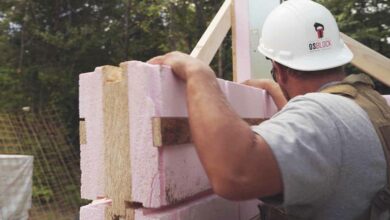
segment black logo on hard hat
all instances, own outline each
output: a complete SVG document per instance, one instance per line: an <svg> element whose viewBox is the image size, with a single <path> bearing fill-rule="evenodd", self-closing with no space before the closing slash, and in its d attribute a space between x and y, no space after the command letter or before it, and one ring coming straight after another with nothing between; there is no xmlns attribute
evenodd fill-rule
<svg viewBox="0 0 390 220"><path fill-rule="evenodd" d="M317 33L318 38L320 39L324 37L324 25L323 25L319 23L315 23L314 26Z"/></svg>

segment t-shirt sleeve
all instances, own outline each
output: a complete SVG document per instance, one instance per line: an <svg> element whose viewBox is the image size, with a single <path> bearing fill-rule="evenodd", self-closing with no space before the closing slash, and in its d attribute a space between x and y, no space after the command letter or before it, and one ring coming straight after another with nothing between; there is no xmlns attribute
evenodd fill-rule
<svg viewBox="0 0 390 220"><path fill-rule="evenodd" d="M292 100L278 113L269 120L257 126L253 126L252 130L264 138L272 150L277 161L281 172L283 183L283 205L303 205L315 202L332 194L332 187L338 181L339 169L341 165L341 152L336 123L334 123L330 114L320 103L303 97Z"/></svg>

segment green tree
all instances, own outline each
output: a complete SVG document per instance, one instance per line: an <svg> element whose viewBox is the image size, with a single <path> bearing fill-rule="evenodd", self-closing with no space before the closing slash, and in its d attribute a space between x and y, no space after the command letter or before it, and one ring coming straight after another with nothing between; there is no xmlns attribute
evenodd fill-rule
<svg viewBox="0 0 390 220"><path fill-rule="evenodd" d="M57 0L53 1L45 0L2 0L0 5L0 84L2 89L0 100L1 108L19 108L23 106L29 106L40 109L48 105L55 105L60 107L64 120L69 127L76 144L78 117L78 74L93 71L95 67L103 65L117 65L121 62L128 60L140 60L145 61L154 56L173 50L190 52L222 3L222 0L179 1L175 0L114 0L110 1L96 0Z"/></svg>
<svg viewBox="0 0 390 220"><path fill-rule="evenodd" d="M389 26L390 22L390 8L388 0L345 0L341 1L335 0L316 0L330 9L335 16L341 31L369 47L385 56L390 57L390 30ZM375 80L377 88L380 92L390 94L390 88ZM347 69L351 72L360 72L355 68L350 67Z"/></svg>

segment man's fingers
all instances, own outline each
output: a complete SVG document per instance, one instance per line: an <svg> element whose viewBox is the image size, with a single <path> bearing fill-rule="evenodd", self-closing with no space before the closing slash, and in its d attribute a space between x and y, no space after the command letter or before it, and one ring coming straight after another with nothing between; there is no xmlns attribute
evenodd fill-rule
<svg viewBox="0 0 390 220"><path fill-rule="evenodd" d="M247 80L243 82L241 82L241 84L249 86L258 88L261 87L261 82L259 80L255 80L251 79L253 80Z"/></svg>
<svg viewBox="0 0 390 220"><path fill-rule="evenodd" d="M159 56L158 56L151 59L147 61L147 63L152 64L160 65L163 64L163 63L165 56L163 55Z"/></svg>
<svg viewBox="0 0 390 220"><path fill-rule="evenodd" d="M242 82L239 84L248 85L249 86L253 84L251 81L252 80L246 80Z"/></svg>

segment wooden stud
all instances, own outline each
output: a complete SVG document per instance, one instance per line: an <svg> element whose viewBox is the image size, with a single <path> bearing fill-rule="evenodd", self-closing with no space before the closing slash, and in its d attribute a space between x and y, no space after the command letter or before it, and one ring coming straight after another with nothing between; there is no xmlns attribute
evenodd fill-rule
<svg viewBox="0 0 390 220"><path fill-rule="evenodd" d="M352 51L354 55L352 62L352 64L378 80L382 82L388 86L390 86L390 59L375 51L359 42L344 34L341 34L343 39L348 46Z"/></svg>
<svg viewBox="0 0 390 220"><path fill-rule="evenodd" d="M80 118L79 123L79 131L80 145L84 145L87 144L86 131L86 122L84 118Z"/></svg>
<svg viewBox="0 0 390 220"><path fill-rule="evenodd" d="M103 75L103 104L104 138L105 194L106 197L112 199L112 205L106 209L106 220L123 219L130 220L134 219L134 215L128 215L133 212L126 209L126 202L131 200L131 172L129 137L129 124L127 76L123 72L121 68L109 66L100 67Z"/></svg>
<svg viewBox="0 0 390 220"><path fill-rule="evenodd" d="M232 70L233 82L237 82L238 77L237 72L237 42L236 44L237 39L236 22L235 5L235 1L233 0L232 3L231 10L232 16L231 20L232 19L232 41Z"/></svg>
<svg viewBox="0 0 390 220"><path fill-rule="evenodd" d="M153 135L153 142L154 146L173 145L177 145L182 144L191 143L190 130L188 118L161 118L155 117L152 119Z"/></svg>
<svg viewBox="0 0 390 220"><path fill-rule="evenodd" d="M203 61L209 65L216 53L223 41L231 26L231 4L232 0L225 0L225 1L216 15L203 35L191 53L191 56Z"/></svg>
<svg viewBox="0 0 390 220"><path fill-rule="evenodd" d="M155 117L152 119L153 139L153 144L157 147L173 145L187 144L192 142L190 128L188 118L178 117ZM258 118L246 118L245 121L250 125L257 125L268 119Z"/></svg>

